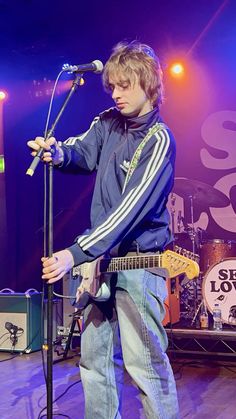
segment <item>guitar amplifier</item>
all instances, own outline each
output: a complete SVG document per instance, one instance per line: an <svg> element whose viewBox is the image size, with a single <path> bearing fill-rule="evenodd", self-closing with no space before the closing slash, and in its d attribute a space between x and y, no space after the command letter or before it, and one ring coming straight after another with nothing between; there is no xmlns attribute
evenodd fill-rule
<svg viewBox="0 0 236 419"><path fill-rule="evenodd" d="M0 293L0 351L14 351L30 353L31 351L35 351L41 349L41 315L42 293L35 292L33 293L14 293L8 294L4 293Z"/></svg>
<svg viewBox="0 0 236 419"><path fill-rule="evenodd" d="M166 312L165 317L162 323L165 327L168 324L173 324L177 323L180 319L180 302L179 281L179 277L174 277L176 278L167 278L167 287L168 293L167 297L165 301L165 306Z"/></svg>

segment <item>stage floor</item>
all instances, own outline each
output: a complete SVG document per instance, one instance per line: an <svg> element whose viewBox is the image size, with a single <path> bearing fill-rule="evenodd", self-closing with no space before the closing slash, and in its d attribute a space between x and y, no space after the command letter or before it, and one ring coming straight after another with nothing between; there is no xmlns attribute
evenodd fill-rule
<svg viewBox="0 0 236 419"><path fill-rule="evenodd" d="M171 361L176 380L181 414L181 418L192 419L236 419L236 399L235 395L236 381L236 363L231 360L222 361L211 358L197 359L184 359L179 357L173 358L175 354L171 354ZM46 391L43 373L41 353L37 352L23 355L18 355L11 359L12 354L5 352L0 353L1 368L0 383L1 392L0 419L6 419L20 418L25 419L38 419L40 410L46 406ZM80 357L74 352L70 352L74 357L54 364L53 369L53 400L58 399L54 404L55 418L60 418L59 414L72 419L83 419L83 393L80 378L79 369L76 365ZM138 397L137 389L133 387L128 375L126 375L124 388L122 417L126 419L144 419L141 404ZM54 359L58 359L56 353Z"/></svg>

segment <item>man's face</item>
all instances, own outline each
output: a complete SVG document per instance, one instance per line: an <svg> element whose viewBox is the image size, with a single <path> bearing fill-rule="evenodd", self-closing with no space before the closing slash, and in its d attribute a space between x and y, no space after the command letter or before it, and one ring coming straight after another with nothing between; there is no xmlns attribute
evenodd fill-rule
<svg viewBox="0 0 236 419"><path fill-rule="evenodd" d="M141 87L138 79L136 75L131 83L123 77L119 76L109 76L109 83L112 94L112 97L117 107L120 111L122 115L127 116L141 116L147 113L153 109L152 105L150 101Z"/></svg>

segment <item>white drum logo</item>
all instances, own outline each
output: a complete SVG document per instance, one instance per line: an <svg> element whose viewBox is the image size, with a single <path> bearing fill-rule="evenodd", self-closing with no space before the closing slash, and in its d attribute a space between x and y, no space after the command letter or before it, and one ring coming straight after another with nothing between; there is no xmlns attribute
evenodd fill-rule
<svg viewBox="0 0 236 419"><path fill-rule="evenodd" d="M236 325L236 258L232 258L230 259L226 259L221 262L214 265L206 272L203 283L203 296L210 312L212 313L215 303L218 303L221 310L223 322Z"/></svg>

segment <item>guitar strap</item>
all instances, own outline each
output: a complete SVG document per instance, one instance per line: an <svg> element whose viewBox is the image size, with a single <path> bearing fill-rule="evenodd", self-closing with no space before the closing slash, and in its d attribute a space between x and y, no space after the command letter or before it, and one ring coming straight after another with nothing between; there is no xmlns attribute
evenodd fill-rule
<svg viewBox="0 0 236 419"><path fill-rule="evenodd" d="M137 148L133 156L128 169L125 180L122 192L122 194L124 193L127 185L133 173L137 166L141 156L143 149L152 136L162 129L166 129L168 127L163 123L156 123L155 125L150 128L149 128L148 132L142 141Z"/></svg>

